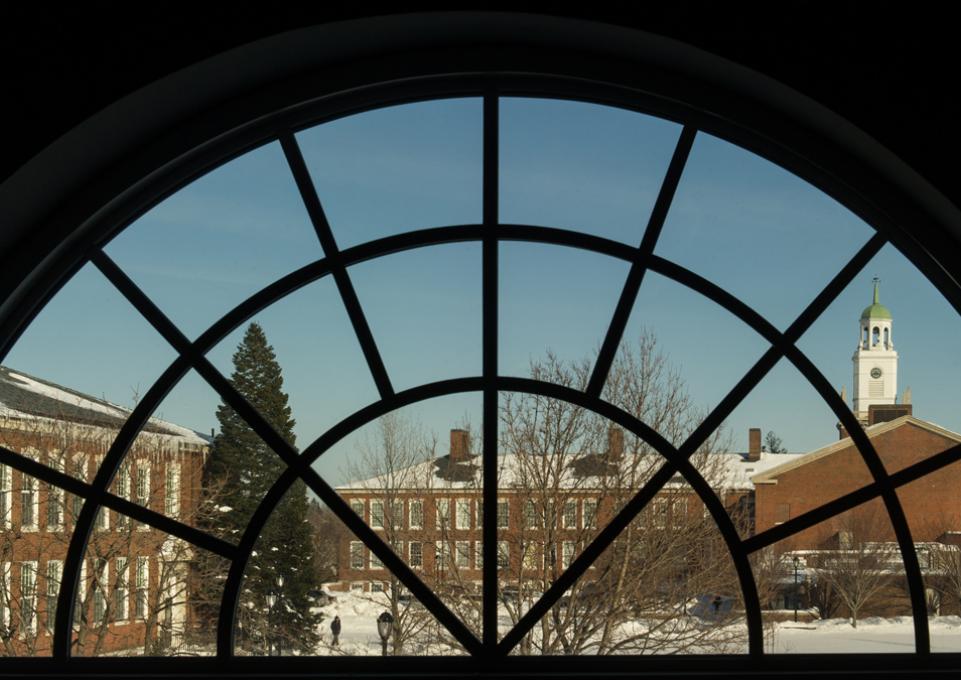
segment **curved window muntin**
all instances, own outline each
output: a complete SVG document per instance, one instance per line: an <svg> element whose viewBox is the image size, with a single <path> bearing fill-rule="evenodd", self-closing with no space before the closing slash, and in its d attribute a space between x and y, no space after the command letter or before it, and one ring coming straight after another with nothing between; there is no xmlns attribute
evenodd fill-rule
<svg viewBox="0 0 961 680"><path fill-rule="evenodd" d="M203 361L203 355L206 350L201 350L214 336L218 336L215 341L219 341L227 334L268 304L266 300L276 293L281 292L285 294L296 289L289 286L300 287L329 273L329 264L326 257L288 275L256 294L223 317L198 339L192 343L181 335L173 344L181 354L154 385L141 403L144 409L137 408L131 416L118 437L114 447L118 455L114 456L111 465L105 465L98 471L96 479L92 485L78 484L75 479L69 481L57 477L54 471L47 469L42 466L33 469L36 476L42 480L51 482L74 493L88 498L84 511L91 520L97 505L101 503L114 509L121 509L131 516L162 529L173 529L172 533L179 535L187 533L187 530L166 518L150 516L150 511L140 508L128 508L122 503L123 499L118 499L105 492L106 486L113 477L125 451L153 409L159 404L163 397L189 368L194 363L187 360L187 356L199 357L197 361ZM697 286L706 290L711 290L714 301L719 302L715 298L719 297L726 299L726 303L721 305L744 320L749 317L754 321L748 325L772 343L772 350L779 347L783 352L801 371L831 407L845 425L849 425L848 429L855 441L857 448L868 465L875 474L875 482L857 492L859 501L878 496L883 496L889 505L889 513L894 510L892 520L896 528L901 524L906 532L907 528L904 522L903 514L899 513L896 497L891 501L895 488L898 484L891 481L881 468L879 472L874 469L879 463L877 456L863 431L853 419L853 417L826 382L821 374L816 369L787 337L791 335L791 329L782 334L770 327L761 317L757 315L748 307L738 302L729 296L724 298L724 293L720 289L712 290L709 282L699 281L697 277L689 272L681 272L672 268L672 264L665 261L659 263L656 257L652 256L648 265L653 271L658 271L657 267L665 267L679 277L678 281L703 293L703 290L698 290ZM673 113L679 120L696 121L699 130L710 130L711 132L730 141L737 138L737 142L758 154L758 148L751 148L752 144L746 143L741 138L757 142L754 146L771 148L763 140L759 141L749 132L739 128L735 128L729 123L719 122L712 116L672 102L669 103L659 99L652 99L654 103L647 107L633 105L629 106L624 104L621 96L615 97L610 96L610 91L615 91L620 95L626 95L623 90L603 85L598 85L591 83L578 82L572 85L570 81L554 78L549 78L542 81L543 90L530 86L529 80L525 78L520 79L526 83L524 87L515 86L516 90L512 89L510 82L505 83L503 87L497 86L497 96L543 96L553 93L556 98L563 99L573 99L579 101L588 101L608 105L617 105L625 108L643 113L654 113L663 117L671 117L665 114L665 110ZM388 252L395 252L388 248L401 249L414 246L407 242L411 235L415 234L424 241L419 245L428 245L465 240L483 240L490 237L496 242L503 240L518 240L548 242L579 247L584 247L584 238L594 241L594 246L605 240L598 237L590 237L579 232L568 232L541 227L527 227L519 226L514 228L504 225L498 228L497 233L491 234L489 228L482 225L469 225L460 228L454 227L441 227L437 229L444 231L445 239L437 239L442 231L428 232L409 232L366 243L344 251L345 256L350 250L355 252L356 261L375 258ZM231 154L230 158L220 157L206 166L201 170L197 170L196 157L190 159L191 154L179 161L178 165L182 166L180 170L174 171L172 175L181 175L178 181L168 184L166 190L157 193L157 186L152 178L149 190L145 188L140 194L138 207L130 211L131 205L127 204L127 217L122 220L102 220L98 226L102 233L110 231L117 232L137 215L185 184L220 164L261 144L276 141L277 137L265 137L254 143L248 143L241 151ZM402 100L390 99L388 95L384 95L383 91L378 91L381 96L387 98L375 103L369 101L362 106L356 104L348 105L337 113L328 115L327 120L368 109L390 104L407 103L420 100L437 98L437 89L440 83L445 83L458 92L447 95L453 97L476 96L482 93L470 89L465 92L462 80L457 78L450 79L428 79L423 83L418 83L427 89L428 93L418 96L408 96ZM919 611L923 611L923 605L919 610L918 603L918 597L923 603L923 587L921 587L921 595L917 593L920 582L919 570L916 579L910 579L915 615L917 646L917 651L922 653L928 650L926 625L919 625ZM939 463L934 467L930 464L919 464L907 470L907 475L902 478L907 480L910 476L923 468L930 471L959 458L957 453L950 450L938 459ZM778 147L783 166L791 168L795 174L799 174L807 180L811 182L811 176L792 168L797 164L806 165L806 162L790 152L786 152L782 147ZM876 213L869 222L877 229L886 232L886 237L892 241L900 240L898 229L891 229L884 219L879 220ZM906 561L912 557L916 569L917 559L908 533L907 540L899 533L899 539L902 544L902 552ZM276 119L261 124L275 129L283 126L281 119L285 115L297 118L304 118L309 117L306 111L298 111L279 115ZM851 500L840 499L808 514L813 515L819 513L823 515L831 509L836 509L830 515L840 511L844 502L851 502ZM110 264L102 253L97 253L90 259L102 269L109 268ZM638 249L618 243L618 249L623 248L621 258L631 260ZM842 200L850 210L862 202L849 194L845 196L847 201ZM886 241L879 236L875 236L869 243L874 252ZM819 306L821 312L830 303L843 286L839 286L833 295L825 298ZM603 89L608 95L603 97L597 95L593 98L589 98L584 94L583 90L591 91L596 93L597 89ZM72 272L87 262L86 258L74 262L70 270ZM214 545L207 540L194 535L194 540L198 545L205 544L212 546ZM480 79L485 91L490 91L492 79ZM752 537L752 543L744 542L749 545L756 545L758 549L764 538ZM317 105L324 108L330 108L330 102L323 102L319 104L305 105L305 109ZM68 590L66 577L63 582L64 586L61 592L61 601ZM172 329L175 336L180 332L170 324L166 333L162 332L166 337ZM408 89L410 84L389 86L385 89L389 91L391 87L399 87L402 91ZM783 524L778 530L778 536L785 535L788 530ZM234 552L226 550L225 546L219 544L217 551L220 555L224 552ZM250 138L250 128L236 134ZM802 527L803 522L799 522L788 527L796 527L794 531L799 531ZM222 143L236 148L237 139ZM626 96L633 101L639 96L631 91ZM609 244L604 244L604 250L614 250L613 241ZM300 468L302 464L294 460L289 460L290 464ZM101 247L109 241L109 237L100 238ZM25 469L30 466L19 461L16 466ZM543 233L544 238L531 238L537 232ZM316 124L319 118L315 117L310 119L310 124ZM861 267L867 261L868 257L860 258ZM21 328L25 327L26 314L21 320ZM79 530L74 537L75 542L83 532ZM7 347L11 346L15 338L9 338ZM183 172L188 164L193 172ZM771 160L771 156L760 152L760 155L764 156ZM75 568L73 572L75 581L78 572ZM756 651L752 645L752 653L757 654L761 651ZM557 89L563 90L563 94L556 94ZM206 149L204 154L199 155L210 154L210 149ZM288 134L292 137L293 129L289 129ZM61 606L60 611L66 611L69 609ZM916 266L920 264L909 257ZM500 385L503 378L498 378L498 385ZM589 248L601 252L601 248ZM906 562L906 566L910 571L911 566ZM71 554L76 553L72 545ZM570 240L570 243L561 243L565 240ZM742 398L747 391L745 389L741 395ZM91 511L87 511L87 506L91 506ZM922 272L925 273L925 269L919 266ZM208 347L213 346L214 342L210 342ZM119 226L109 227L111 223ZM57 629L64 630L59 624ZM65 281L67 277L63 277L61 283ZM772 538L769 542L773 542L777 538ZM126 438L126 446L122 445ZM844 422L847 418L851 423ZM340 266L346 266L343 261ZM150 316L156 316L152 311ZM308 124L302 122L303 127ZM797 520L804 520L803 516ZM814 523L813 516L810 523ZM221 637L225 632L221 630ZM819 175L818 171L812 174ZM84 542L81 538L81 547ZM64 651L61 645L60 652ZM684 113L678 113L679 109ZM349 418L342 422L348 422ZM925 618L922 624L926 624ZM826 188L821 186L822 191ZM896 516L901 514L900 519ZM733 310L738 309L739 313ZM775 158L775 163L779 159ZM856 255L855 260L859 260ZM48 292L48 297L52 293ZM89 532L89 522L87 528ZM797 340L796 336L793 341ZM570 90L574 90L573 94ZM282 290L286 288L290 290Z"/></svg>

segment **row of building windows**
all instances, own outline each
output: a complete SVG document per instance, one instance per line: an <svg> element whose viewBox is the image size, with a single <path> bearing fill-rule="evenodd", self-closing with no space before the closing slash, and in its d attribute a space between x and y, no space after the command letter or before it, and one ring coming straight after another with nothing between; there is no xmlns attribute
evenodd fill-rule
<svg viewBox="0 0 961 680"><path fill-rule="evenodd" d="M362 518L366 518L365 508L368 503L370 507L368 522L372 529L425 529L424 500L416 499L394 501L353 499L349 502L352 510ZM562 529L596 528L598 500L594 499L568 499L563 503L559 518L552 507L540 507L532 500L525 501L523 508L523 528L532 529L543 528L546 522L559 523ZM432 501L434 505L434 525L436 529L448 529L465 530L482 528L483 501L464 498L439 498ZM497 528L506 529L510 527L510 504L506 500L497 502Z"/></svg>
<svg viewBox="0 0 961 680"><path fill-rule="evenodd" d="M0 464L0 529L13 529L14 503L18 505L19 529L23 531L38 531L40 527L40 482L35 478L20 472L20 488L14 492L13 477L15 472L7 466ZM114 488L117 495L145 507L150 507L151 494L150 463L140 463L132 473L129 465L123 466L118 473ZM163 511L168 517L176 518L180 515L181 495L181 480L180 465L168 462L164 471L164 488ZM46 498L44 527L52 532L64 530L64 517L66 496L64 490L53 486L44 485ZM98 513L95 523L95 529L106 530L110 528L109 512L103 509ZM69 509L74 517L78 516L85 499L73 495ZM116 529L121 530L128 528L130 519L117 513ZM85 479L85 461L80 461L72 472L78 478ZM150 527L140 526L144 531Z"/></svg>
<svg viewBox="0 0 961 680"><path fill-rule="evenodd" d="M44 625L40 632L52 633L55 621L63 563L59 560L46 560L40 573L38 561L8 562L0 563L0 635L7 639L14 636L31 637L38 633L38 623L42 617ZM122 624L145 619L148 611L148 591L150 579L150 559L146 556L137 556L132 560L126 557L118 557L111 561L99 558L92 561L94 577L90 582L92 625L105 624L109 611L110 623ZM79 596L81 603L86 601L88 583L86 562L82 564ZM43 575L42 582L38 583L39 573ZM19 567L14 577L14 565ZM18 591L14 595L14 584Z"/></svg>
<svg viewBox="0 0 961 680"><path fill-rule="evenodd" d="M483 568L483 545L481 541L438 541L430 542L408 541L401 552L406 552L408 566L417 569L424 568L424 546L434 549L433 557L435 569L441 571L449 567L480 570ZM560 556L560 566L565 569L570 565L575 553L575 541L562 541L560 555L553 546L543 551L531 542L517 547L523 554L519 557L524 569L538 569L551 566ZM350 568L354 570L376 570L385 569L382 561L361 542L353 540L350 544ZM497 561L499 570L510 567L511 546L508 541L497 541Z"/></svg>

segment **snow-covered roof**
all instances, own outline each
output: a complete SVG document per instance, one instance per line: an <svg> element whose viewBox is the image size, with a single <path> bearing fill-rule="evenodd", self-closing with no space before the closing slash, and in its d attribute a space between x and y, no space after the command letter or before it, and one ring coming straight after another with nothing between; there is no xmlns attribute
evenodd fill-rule
<svg viewBox="0 0 961 680"><path fill-rule="evenodd" d="M336 488L341 492L390 488L396 491L430 489L435 491L479 489L481 482L481 457L475 456L461 465L472 472L454 479L442 473L449 465L448 456L399 468L395 471L349 482ZM759 460L749 461L746 453L711 453L695 461L695 465L712 487L730 490L753 490L752 476L806 455L761 453ZM612 460L603 454L569 455L570 460L562 469L556 482L561 488L576 489L599 488L605 472L596 472ZM538 469L552 467L541 458L529 455L505 454L498 457L498 481L501 489L524 488L531 486L523 480L535 478ZM643 456L624 455L620 458L619 470L607 468L612 477L622 473L621 479L631 480L631 469L635 479L646 479L645 471L657 469L664 460L659 454L650 454ZM667 488L687 487L687 483L679 474L667 483ZM591 474L591 462L596 474ZM577 464L586 461L588 465Z"/></svg>
<svg viewBox="0 0 961 680"><path fill-rule="evenodd" d="M791 460L786 460L780 464L762 471L758 471L752 478L754 484L768 484L775 483L778 476L796 468L824 457L849 448L853 445L851 437L847 437ZM869 439L873 438L905 425L911 425L961 443L961 434L952 431L928 421L922 420L910 415L905 415L895 419L866 427L865 432Z"/></svg>
<svg viewBox="0 0 961 680"><path fill-rule="evenodd" d="M120 428L130 415L131 410L112 403L4 366L0 366L0 417L25 421L67 422L72 424L116 430ZM175 424L152 417L143 428L145 432L165 436L173 437L186 444L205 445L210 444L210 438L203 434Z"/></svg>

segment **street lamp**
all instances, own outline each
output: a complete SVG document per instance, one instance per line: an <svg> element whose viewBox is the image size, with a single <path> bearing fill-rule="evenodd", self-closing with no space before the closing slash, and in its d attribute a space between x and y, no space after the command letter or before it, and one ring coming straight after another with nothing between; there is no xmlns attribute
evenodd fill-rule
<svg viewBox="0 0 961 680"><path fill-rule="evenodd" d="M272 589L266 593L266 599L268 607L267 630L266 638L268 645L268 656L273 656L273 644L272 640L273 626L273 613L277 598L277 593Z"/></svg>
<svg viewBox="0 0 961 680"><path fill-rule="evenodd" d="M284 583L284 578L282 575L278 575L276 580L277 590L277 604L282 603L283 598L282 591ZM275 635L276 645L275 643L276 651L278 656L282 655L282 651L283 635L277 635L277 631L274 631Z"/></svg>
<svg viewBox="0 0 961 680"><path fill-rule="evenodd" d="M387 656L387 643L392 627L393 622L394 620L392 615L389 612L385 611L377 618L377 630L382 642L382 655Z"/></svg>
<svg viewBox="0 0 961 680"><path fill-rule="evenodd" d="M798 578L799 558L796 556L793 557L794 573L794 622L798 623L798 605L799 595Z"/></svg>

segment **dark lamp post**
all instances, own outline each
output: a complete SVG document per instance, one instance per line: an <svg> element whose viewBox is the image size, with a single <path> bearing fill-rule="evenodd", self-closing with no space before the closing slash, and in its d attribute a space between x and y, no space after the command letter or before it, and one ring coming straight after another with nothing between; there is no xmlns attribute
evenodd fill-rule
<svg viewBox="0 0 961 680"><path fill-rule="evenodd" d="M798 622L798 603L799 595L798 578L799 558L796 556L793 557L794 573L794 623Z"/></svg>
<svg viewBox="0 0 961 680"><path fill-rule="evenodd" d="M387 643L392 627L393 622L394 620L392 615L389 612L385 611L377 618L377 628L382 644L382 655L387 656Z"/></svg>
<svg viewBox="0 0 961 680"><path fill-rule="evenodd" d="M266 600L268 608L267 628L268 656L273 656L274 651L273 646L272 628L273 626L273 612L277 599L277 595L273 590L269 590L266 596Z"/></svg>

